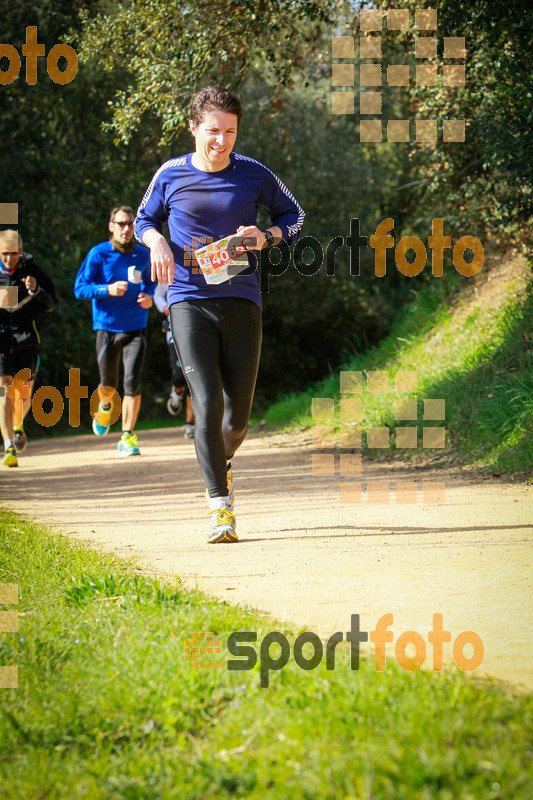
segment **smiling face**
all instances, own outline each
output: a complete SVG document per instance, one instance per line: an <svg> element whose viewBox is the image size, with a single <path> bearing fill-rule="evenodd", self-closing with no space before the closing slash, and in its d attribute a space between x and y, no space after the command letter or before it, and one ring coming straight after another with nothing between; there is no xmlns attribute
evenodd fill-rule
<svg viewBox="0 0 533 800"><path fill-rule="evenodd" d="M238 119L236 115L218 110L213 110L206 114L201 123L197 124L190 120L189 124L191 132L195 138L195 147L196 151L193 157L193 164L199 169L210 172L224 169L230 163L230 156L236 140L238 125Z"/></svg>

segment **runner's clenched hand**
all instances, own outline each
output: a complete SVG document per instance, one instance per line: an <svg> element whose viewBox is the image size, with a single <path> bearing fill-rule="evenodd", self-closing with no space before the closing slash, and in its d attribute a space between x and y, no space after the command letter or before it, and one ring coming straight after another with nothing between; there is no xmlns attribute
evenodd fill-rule
<svg viewBox="0 0 533 800"><path fill-rule="evenodd" d="M108 294L115 296L122 296L127 291L128 285L128 281L117 281L111 284L108 284Z"/></svg>
<svg viewBox="0 0 533 800"><path fill-rule="evenodd" d="M137 303L139 303L143 309L148 309L152 306L153 302L152 297L148 294L144 292L140 292L137 299Z"/></svg>

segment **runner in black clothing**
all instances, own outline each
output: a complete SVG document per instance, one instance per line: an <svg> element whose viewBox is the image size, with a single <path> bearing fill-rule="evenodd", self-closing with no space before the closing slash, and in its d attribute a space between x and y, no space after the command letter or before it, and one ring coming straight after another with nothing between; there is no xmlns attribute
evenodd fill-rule
<svg viewBox="0 0 533 800"><path fill-rule="evenodd" d="M170 327L168 300L168 284L159 284L155 290L153 299L156 306L161 313L165 315L163 329L165 333L171 367L172 385L170 396L167 402L167 409L171 415L176 416L180 412L185 401L185 420L184 433L186 438L194 439L194 416L191 398L177 354Z"/></svg>
<svg viewBox="0 0 533 800"><path fill-rule="evenodd" d="M181 365L191 392L196 421L195 432L196 452L207 487L212 523L208 539L209 543L237 541L233 508L234 496L231 459L246 435L257 373L261 343L261 299L255 253L249 254L245 271L221 272L219 260L215 268L203 274L193 254L203 244L248 236L247 249L256 250L283 241L290 243L299 237L305 214L288 189L268 168L253 159L232 152L242 112L239 99L224 88L210 86L200 92L193 101L189 126L195 140L195 152L166 162L155 175L138 210L135 227L137 237L151 249L152 277L162 283L169 283L169 302L172 332ZM273 224L265 233L255 225L260 204L269 212ZM169 224L170 246L161 233L164 222Z"/></svg>
<svg viewBox="0 0 533 800"><path fill-rule="evenodd" d="M31 393L39 364L40 338L36 324L39 317L44 311L52 311L55 307L57 300L53 283L28 253L23 253L21 236L14 230L2 230L0 234L0 385L4 391L0 393L0 429L4 442L3 466L18 467L17 453L25 449L27 441L23 426L23 420L31 406ZM22 399L22 418L13 427L13 403L5 391L21 369L30 369L30 378L24 382L30 389L29 397Z"/></svg>

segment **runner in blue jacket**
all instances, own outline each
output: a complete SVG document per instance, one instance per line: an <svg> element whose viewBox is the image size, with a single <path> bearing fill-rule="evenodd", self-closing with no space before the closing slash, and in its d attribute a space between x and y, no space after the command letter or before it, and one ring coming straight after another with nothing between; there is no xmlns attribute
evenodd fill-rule
<svg viewBox="0 0 533 800"><path fill-rule="evenodd" d="M113 399L118 383L119 358L122 352L124 372L124 396L122 402L122 436L117 446L119 456L140 455L137 437L133 432L140 408L140 376L147 343L146 329L148 314L156 284L150 277L150 257L148 249L134 243L133 234L134 212L128 205L112 209L109 225L111 239L91 249L77 274L74 290L76 298L92 300L93 327L96 332L96 346L100 380L98 389L100 404L93 421L93 432L100 437L108 433L113 417Z"/></svg>
<svg viewBox="0 0 533 800"><path fill-rule="evenodd" d="M226 89L210 85L193 99L189 126L195 141L195 152L168 161L157 171L140 205L135 224L136 236L151 249L152 279L169 284L169 303L172 333L181 364L190 389L196 421L195 444L198 459L206 484L212 521L208 539L209 543L237 541L231 459L246 435L258 368L261 343L261 306L260 283L255 253L248 253L248 268L220 283L207 283L193 253L203 245L229 237L248 237L248 250L258 250L284 240L288 245L298 239L305 213L288 189L275 174L258 161L232 152L242 112L239 99ZM255 225L260 204L269 212L273 224L263 232ZM162 234L163 223L169 223L170 245Z"/></svg>

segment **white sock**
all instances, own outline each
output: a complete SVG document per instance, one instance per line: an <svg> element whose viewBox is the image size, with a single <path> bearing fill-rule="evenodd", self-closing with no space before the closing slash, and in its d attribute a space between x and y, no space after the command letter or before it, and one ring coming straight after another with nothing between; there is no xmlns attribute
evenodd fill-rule
<svg viewBox="0 0 533 800"><path fill-rule="evenodd" d="M13 446L13 442L11 439L7 438L4 441L4 450L9 450L7 449L11 446Z"/></svg>
<svg viewBox="0 0 533 800"><path fill-rule="evenodd" d="M230 504L229 496L221 497L209 498L210 506L212 511L219 509L227 507L231 511L233 507Z"/></svg>

